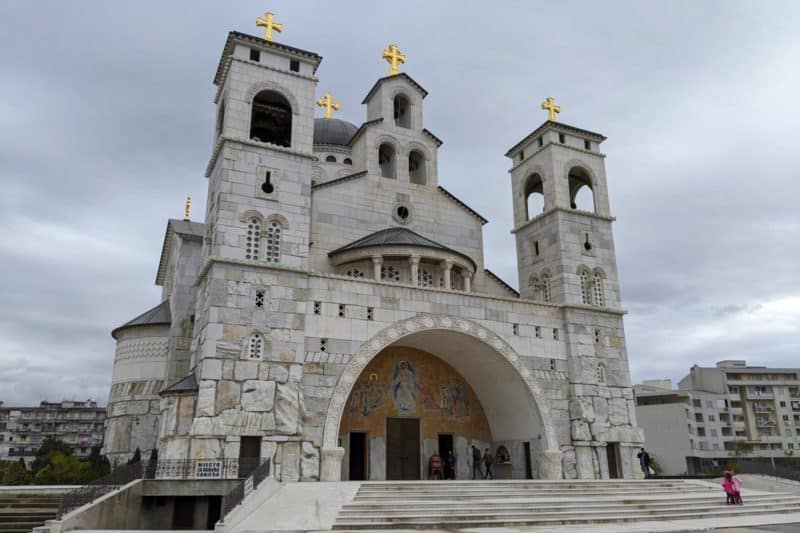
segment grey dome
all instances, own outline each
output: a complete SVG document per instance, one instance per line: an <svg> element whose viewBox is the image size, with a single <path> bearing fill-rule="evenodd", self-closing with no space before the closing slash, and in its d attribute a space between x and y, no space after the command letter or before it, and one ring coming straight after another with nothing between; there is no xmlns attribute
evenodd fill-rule
<svg viewBox="0 0 800 533"><path fill-rule="evenodd" d="M352 123L342 120L333 118L329 119L323 118L316 118L314 122L313 145L337 145L346 146L354 134L359 128Z"/></svg>

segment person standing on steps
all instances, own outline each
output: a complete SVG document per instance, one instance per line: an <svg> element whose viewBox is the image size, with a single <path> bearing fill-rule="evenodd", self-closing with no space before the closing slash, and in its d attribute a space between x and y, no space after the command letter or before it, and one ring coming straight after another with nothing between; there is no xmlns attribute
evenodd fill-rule
<svg viewBox="0 0 800 533"><path fill-rule="evenodd" d="M483 460L485 468L484 479L490 478L494 480L492 470L493 458L489 448L486 448L483 456Z"/></svg>
<svg viewBox="0 0 800 533"><path fill-rule="evenodd" d="M640 462L640 466L643 472L646 479L651 477L650 471L651 459L649 453L642 447L637 455Z"/></svg>
<svg viewBox="0 0 800 533"><path fill-rule="evenodd" d="M445 479L450 479L455 480L456 458L452 450L449 450L447 456L445 460Z"/></svg>
<svg viewBox="0 0 800 533"><path fill-rule="evenodd" d="M472 444L472 479L479 479L483 477L483 474L481 470L481 464L482 456L479 448Z"/></svg>

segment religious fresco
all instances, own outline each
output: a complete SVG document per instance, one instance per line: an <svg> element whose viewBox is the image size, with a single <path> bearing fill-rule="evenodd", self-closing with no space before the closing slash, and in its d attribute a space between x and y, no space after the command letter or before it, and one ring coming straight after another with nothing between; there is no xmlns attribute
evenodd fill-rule
<svg viewBox="0 0 800 533"><path fill-rule="evenodd" d="M396 364L391 376L391 386L392 394L395 406L398 412L402 414L410 414L415 412L417 401L419 394L419 382L415 368L408 360L400 360Z"/></svg>
<svg viewBox="0 0 800 533"><path fill-rule="evenodd" d="M379 383L377 374L373 373L369 373L369 379L365 382L360 382L355 385L348 401L347 407L350 412L359 413L363 416L367 416L372 412L383 406L386 393L386 389L384 385Z"/></svg>
<svg viewBox="0 0 800 533"><path fill-rule="evenodd" d="M389 347L371 361L359 377L354 385L341 420L340 433L345 434L351 431L366 431L370 438L385 437L386 429L386 419L392 417L404 417L419 418L422 438L437 439L440 432L491 443L491 435L486 417L475 393L464 379L455 369L433 355L416 349L404 347Z"/></svg>

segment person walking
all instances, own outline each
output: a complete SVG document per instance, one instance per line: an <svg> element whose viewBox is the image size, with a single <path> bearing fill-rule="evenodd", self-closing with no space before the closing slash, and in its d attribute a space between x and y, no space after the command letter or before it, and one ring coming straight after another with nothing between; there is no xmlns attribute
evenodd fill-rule
<svg viewBox="0 0 800 533"><path fill-rule="evenodd" d="M483 461L485 469L484 475L484 479L490 478L494 480L492 470L493 458L490 452L489 448L486 448L483 457Z"/></svg>
<svg viewBox="0 0 800 533"><path fill-rule="evenodd" d="M482 478L483 474L481 470L481 464L482 456L479 448L477 448L473 443L472 448L472 480Z"/></svg>
<svg viewBox="0 0 800 533"><path fill-rule="evenodd" d="M456 458L452 450L449 450L445 462L445 479L455 479L456 463Z"/></svg>
<svg viewBox="0 0 800 533"><path fill-rule="evenodd" d="M740 478L734 475L732 471L725 470L722 485L727 497L727 504L742 504L741 491L741 487L742 483Z"/></svg>
<svg viewBox="0 0 800 533"><path fill-rule="evenodd" d="M649 453L642 447L637 455L642 470L646 479L651 477L650 471L651 459Z"/></svg>

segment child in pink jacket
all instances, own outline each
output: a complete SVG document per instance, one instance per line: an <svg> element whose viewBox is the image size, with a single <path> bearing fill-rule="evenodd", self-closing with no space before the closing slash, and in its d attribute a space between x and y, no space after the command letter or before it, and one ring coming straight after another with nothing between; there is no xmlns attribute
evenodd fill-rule
<svg viewBox="0 0 800 533"><path fill-rule="evenodd" d="M725 471L722 486L727 496L727 504L742 504L741 490L742 480L737 476L733 475L732 471Z"/></svg>

